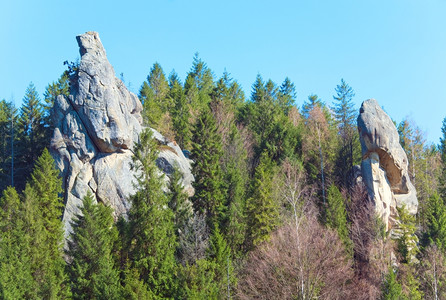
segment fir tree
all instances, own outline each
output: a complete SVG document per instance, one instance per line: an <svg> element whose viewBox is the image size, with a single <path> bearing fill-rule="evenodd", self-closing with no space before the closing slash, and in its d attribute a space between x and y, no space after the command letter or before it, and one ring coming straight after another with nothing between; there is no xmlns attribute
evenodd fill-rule
<svg viewBox="0 0 446 300"><path fill-rule="evenodd" d="M151 129L145 129L140 136L140 142L134 147L134 155L132 168L136 171L136 176L138 191L131 198L132 207L129 212L130 232L131 238L129 256L133 268L137 270L141 279L147 286L153 297L167 298L172 297L176 289L175 276L176 267L175 260L176 241L174 231L173 214L168 205L168 199L163 190L163 180L155 163L158 154L157 143L152 137Z"/></svg>
<svg viewBox="0 0 446 300"><path fill-rule="evenodd" d="M275 169L275 165L265 153L261 157L260 162L255 171L255 175L252 181L251 190L251 195L247 201L247 217L248 223L247 240L248 246L255 246L264 241L269 240L269 236L272 231L277 228L279 217L278 206L273 197L273 180Z"/></svg>
<svg viewBox="0 0 446 300"><path fill-rule="evenodd" d="M220 160L222 156L222 149L221 138L217 131L215 120L210 112L206 110L200 116L193 132L193 139L192 158L194 161L192 172L195 177L195 181L193 185L195 189L195 194L192 200L195 211L202 213L206 213L207 217L207 222L210 227L220 223L224 220L227 209L224 204L223 175L220 165Z"/></svg>
<svg viewBox="0 0 446 300"><path fill-rule="evenodd" d="M101 204L95 204L90 191L84 198L80 209L80 213L75 216L72 223L73 232L69 241L67 255L69 255L71 261L68 266L68 270L70 277L73 299L87 299L91 298L100 299L121 299L118 271L115 268L112 256L113 245L117 238L117 231L113 224L112 209Z"/></svg>

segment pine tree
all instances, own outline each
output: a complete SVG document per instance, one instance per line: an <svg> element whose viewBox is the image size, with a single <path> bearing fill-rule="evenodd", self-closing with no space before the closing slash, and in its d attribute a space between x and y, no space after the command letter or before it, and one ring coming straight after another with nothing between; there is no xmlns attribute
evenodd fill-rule
<svg viewBox="0 0 446 300"><path fill-rule="evenodd" d="M276 203L272 193L273 187L273 180L275 169L275 165L266 154L262 154L259 165L257 166L251 187L251 195L248 199L246 209L247 209L248 231L247 243L249 247L253 245L255 246L264 241L269 240L269 236L272 231L277 228L279 219L278 204Z"/></svg>
<svg viewBox="0 0 446 300"><path fill-rule="evenodd" d="M72 223L73 232L69 241L67 255L69 255L71 261L68 266L73 296L74 299L85 299L89 298L102 299L121 299L119 280L119 274L115 268L112 256L113 245L117 238L117 231L113 224L112 209L101 204L95 204L90 191L84 198L80 209L80 213L75 216Z"/></svg>
<svg viewBox="0 0 446 300"><path fill-rule="evenodd" d="M338 188L333 184L328 188L327 195L326 223L329 228L335 229L338 233L341 239L347 247L351 247L351 241L348 236L349 232L348 229L346 209L345 202L344 198Z"/></svg>
<svg viewBox="0 0 446 300"><path fill-rule="evenodd" d="M217 132L215 121L210 111L206 110L200 116L193 132L193 138L192 159L194 160L192 172L195 177L195 181L193 185L195 189L195 194L192 200L195 211L202 213L206 213L208 225L212 228L214 225L219 224L224 220L227 209L224 204L224 195L223 174L220 165L220 160L222 156L222 150L221 137Z"/></svg>
<svg viewBox="0 0 446 300"><path fill-rule="evenodd" d="M163 190L163 180L155 163L158 151L157 141L152 138L152 132L149 128L140 134L140 142L134 147L134 155L132 168L135 170L138 190L131 198L132 207L129 212L130 234L131 238L129 256L133 268L137 270L141 279L147 286L153 297L167 298L172 297L176 289L175 274L176 270L175 259L176 241L174 231L173 214L168 205L168 199Z"/></svg>

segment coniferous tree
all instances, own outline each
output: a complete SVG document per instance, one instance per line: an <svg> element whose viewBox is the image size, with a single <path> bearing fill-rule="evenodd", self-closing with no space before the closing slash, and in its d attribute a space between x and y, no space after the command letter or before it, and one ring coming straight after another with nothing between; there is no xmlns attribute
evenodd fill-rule
<svg viewBox="0 0 446 300"><path fill-rule="evenodd" d="M446 117L443 121L441 130L442 132L442 136L440 139L439 149L441 157L441 170L439 182L440 187L439 188L439 192L442 197L442 198L446 198Z"/></svg>
<svg viewBox="0 0 446 300"><path fill-rule="evenodd" d="M295 104L296 94L295 87L294 85L288 77L287 76L279 89L278 98L279 105L284 113L287 114L291 108Z"/></svg>
<svg viewBox="0 0 446 300"><path fill-rule="evenodd" d="M438 194L433 194L429 199L427 211L427 230L425 233L424 242L425 246L432 244L436 244L438 248L442 250L442 251L446 250L446 209L445 205L443 201Z"/></svg>
<svg viewBox="0 0 446 300"><path fill-rule="evenodd" d="M175 169L170 178L169 193L169 206L173 213L174 217L175 232L178 236L179 232L183 230L187 225L188 220L192 218L193 212L192 206L181 182L182 178L181 172L177 169Z"/></svg>
<svg viewBox="0 0 446 300"><path fill-rule="evenodd" d="M5 299L25 299L38 298L36 288L32 274L31 265L31 260L28 250L29 245L28 242L30 237L23 221L21 205L19 196L14 188L9 187L4 191L0 201L0 298Z"/></svg>
<svg viewBox="0 0 446 300"><path fill-rule="evenodd" d="M156 298L168 298L173 296L176 288L175 275L176 268L175 259L176 241L174 231L173 214L168 205L168 199L163 190L163 180L155 163L158 153L157 141L152 138L152 132L149 128L140 134L140 142L134 147L134 155L132 168L136 171L136 176L138 191L131 198L132 207L129 212L130 232L129 258L131 263L131 267L138 271L140 279L146 284L151 295Z"/></svg>
<svg viewBox="0 0 446 300"><path fill-rule="evenodd" d="M32 256L33 260L32 267L36 268L34 271L36 281L39 285L39 293L44 298L65 298L69 294L66 275L64 271L65 265L63 258L63 249L64 234L62 221L63 203L63 199L59 196L62 192L62 182L59 176L59 172L56 168L53 159L46 148L44 149L41 156L37 159L30 182L25 189L24 194L25 216L27 224L36 231L31 236L36 246L32 251Z"/></svg>
<svg viewBox="0 0 446 300"><path fill-rule="evenodd" d="M246 204L248 225L247 238L248 247L255 246L264 241L268 240L271 232L277 228L279 219L278 205L273 197L273 179L275 171L275 165L268 156L264 153L261 157L259 166L257 166L251 187L251 195L248 199Z"/></svg>
<svg viewBox="0 0 446 300"><path fill-rule="evenodd" d="M214 265L214 282L218 283L220 299L226 298L229 299L231 298L231 291L235 284L236 283L232 264L231 251L225 240L218 227L213 230L210 240L209 254L209 259Z"/></svg>
<svg viewBox="0 0 446 300"><path fill-rule="evenodd" d="M336 96L332 96L335 101L333 109L335 118L338 124L339 136L341 142L336 165L338 180L342 187L350 187L351 183L352 168L360 160L360 151L359 136L357 132L355 122L357 113L356 113L352 99L355 95L353 89L341 78L341 84L336 86Z"/></svg>
<svg viewBox="0 0 446 300"><path fill-rule="evenodd" d="M4 190L8 186L14 186L14 181L15 173L14 175L15 165L14 160L16 159L14 151L17 137L16 130L17 132L17 111L12 102L7 102L3 99L0 103L0 192Z"/></svg>
<svg viewBox="0 0 446 300"><path fill-rule="evenodd" d="M117 231L113 224L112 209L101 204L95 204L90 191L84 198L80 209L80 213L75 216L72 223L73 232L69 241L67 254L70 258L70 262L68 266L68 272L70 277L73 299L121 299L119 280L117 269L115 269L112 253L113 245L117 238Z"/></svg>
<svg viewBox="0 0 446 300"><path fill-rule="evenodd" d="M143 111L146 124L159 130L159 127L164 124L160 123L164 114L170 110L172 106L170 99L168 96L169 90L169 86L162 69L159 63L155 63L151 69L146 82L145 80L140 90L139 97L143 105L144 109Z"/></svg>
<svg viewBox="0 0 446 300"><path fill-rule="evenodd" d="M395 274L394 270L390 267L385 279L383 287L383 292L382 299L385 300L397 300L401 299L403 295L402 292L402 288L400 283L398 283L396 274Z"/></svg>
<svg viewBox="0 0 446 300"><path fill-rule="evenodd" d="M193 138L192 159L194 160L192 172L195 177L195 181L193 185L195 189L195 194L192 200L195 211L202 213L206 213L207 217L207 222L210 227L220 224L224 220L227 209L224 204L224 195L223 174L220 165L220 160L222 156L222 149L221 138L217 131L215 121L211 113L206 110L199 117L193 133Z"/></svg>
<svg viewBox="0 0 446 300"><path fill-rule="evenodd" d="M338 188L333 184L328 188L327 195L326 222L327 226L334 229L338 232L340 238L348 248L352 245L348 235L349 234L347 220L346 207L344 198Z"/></svg>
<svg viewBox="0 0 446 300"><path fill-rule="evenodd" d="M31 83L28 87L25 94L19 116L19 126L18 131L19 139L17 145L17 153L16 155L18 159L16 166L17 172L17 180L16 185L20 191L25 186L25 182L32 170L33 165L35 161L42 152L48 142L45 137L44 116L44 111L37 92L35 86Z"/></svg>
<svg viewBox="0 0 446 300"><path fill-rule="evenodd" d="M187 149L190 145L192 135L191 130L191 125L189 121L191 117L190 110L183 88L177 74L173 72L169 78L169 85L170 89L169 94L170 101L173 102L172 114L172 118L173 128L176 134L175 139L180 147L183 149Z"/></svg>

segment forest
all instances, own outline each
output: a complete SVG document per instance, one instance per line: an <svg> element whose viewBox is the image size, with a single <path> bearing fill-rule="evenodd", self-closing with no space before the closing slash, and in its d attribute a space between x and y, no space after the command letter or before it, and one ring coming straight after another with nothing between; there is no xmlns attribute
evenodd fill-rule
<svg viewBox="0 0 446 300"><path fill-rule="evenodd" d="M137 192L130 197L131 207L127 217L115 217L112 210L89 194L83 200L81 211L72 222L72 232L65 238L62 220L65 205L60 174L50 153L55 98L59 95L69 96L79 63L66 63L66 71L39 95L32 82L26 90L20 108L3 99L0 104L0 298L5 299L422 299L446 299L446 133L446 118L438 145L427 143L422 131L410 120L394 121L409 162L409 176L416 189L419 203L417 215L413 216L403 208L399 209L398 231L386 231L369 198L364 184L356 181L355 166L360 165L362 157L357 125L359 110L354 101L355 91L343 78L333 90L333 105L328 105L314 93L302 103L296 103L296 87L289 77L279 84L257 75L248 95L227 71L219 79L197 54L184 81L174 71L167 76L159 63L153 64L139 90L138 97L142 104L144 126L156 129L191 155L195 194L189 198L180 184L181 174L175 170L167 188L155 162L160 148L151 131L144 130L133 150L133 167L140 173L135 179Z"/></svg>

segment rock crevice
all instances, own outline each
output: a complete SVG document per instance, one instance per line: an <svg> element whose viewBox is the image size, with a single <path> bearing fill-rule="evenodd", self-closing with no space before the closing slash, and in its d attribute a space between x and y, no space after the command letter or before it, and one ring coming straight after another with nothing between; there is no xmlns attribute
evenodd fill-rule
<svg viewBox="0 0 446 300"><path fill-rule="evenodd" d="M130 207L129 196L135 193L134 172L131 168L133 146L139 139L139 135L143 129L141 112L142 105L136 95L128 91L122 81L116 77L113 68L107 59L105 50L96 32L88 32L77 37L81 58L77 74L73 75L70 96L58 96L55 102L52 115L55 128L51 142L50 150L62 175L65 201L65 209L63 217L66 235L71 231L71 218L79 212L83 197L90 191L96 199L112 207L116 217L127 214ZM170 141L152 129L155 137L163 147L160 152L159 159L166 170L177 166L183 174L183 185L189 194L193 194L191 169L190 162L175 143Z"/></svg>

